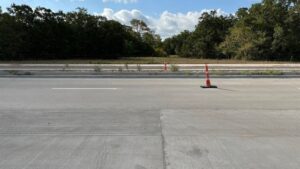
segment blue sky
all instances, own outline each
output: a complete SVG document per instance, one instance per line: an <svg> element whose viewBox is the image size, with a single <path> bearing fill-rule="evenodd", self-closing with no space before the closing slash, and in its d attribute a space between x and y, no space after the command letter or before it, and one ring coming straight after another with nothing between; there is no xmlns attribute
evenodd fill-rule
<svg viewBox="0 0 300 169"><path fill-rule="evenodd" d="M116 20L124 24L129 24L130 20L134 18L144 20L149 26L152 29L158 34L165 38L172 36L179 33L184 30L188 30L192 31L198 22L198 19L202 13L214 9L216 9L220 15L233 14L239 7L250 7L252 3L260 2L260 0L0 0L0 6L4 9L11 5L12 3L19 4L27 4L33 7L41 6L55 10L72 11L79 7L83 7L93 14L102 15L110 19Z"/></svg>
<svg viewBox="0 0 300 169"><path fill-rule="evenodd" d="M157 15L167 10L168 11L176 13L180 12L185 13L189 11L198 11L204 9L221 9L226 12L231 13L235 12L238 8L243 7L248 7L254 2L258 2L255 0L138 0L132 3L128 2L127 3L123 3L111 0L106 2L103 0L0 0L0 5L3 8L9 7L8 6L13 3L20 4L28 4L32 6L42 6L50 8L54 10L60 10L69 11L73 10L77 7L84 7L88 9L92 13L101 11L105 8L109 8L114 10L129 9L127 10L137 9L143 11L144 14L149 15Z"/></svg>

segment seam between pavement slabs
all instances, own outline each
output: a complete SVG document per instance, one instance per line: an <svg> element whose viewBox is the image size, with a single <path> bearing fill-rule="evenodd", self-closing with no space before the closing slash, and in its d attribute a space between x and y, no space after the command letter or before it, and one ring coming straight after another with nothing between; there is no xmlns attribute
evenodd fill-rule
<svg viewBox="0 0 300 169"><path fill-rule="evenodd" d="M0 133L0 136L101 136L118 137L124 136L133 137L161 137L158 135L152 135L134 134L108 134L86 133L87 134L83 133L82 134L80 133Z"/></svg>

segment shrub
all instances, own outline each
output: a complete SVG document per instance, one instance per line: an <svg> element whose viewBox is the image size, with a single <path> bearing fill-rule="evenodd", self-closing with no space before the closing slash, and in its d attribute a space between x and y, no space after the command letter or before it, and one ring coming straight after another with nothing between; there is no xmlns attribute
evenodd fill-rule
<svg viewBox="0 0 300 169"><path fill-rule="evenodd" d="M154 55L157 57L167 57L168 56L167 52L166 52L161 48L156 48L155 51Z"/></svg>
<svg viewBox="0 0 300 169"><path fill-rule="evenodd" d="M103 69L99 66L95 66L94 69L95 72L101 72L102 70Z"/></svg>
<svg viewBox="0 0 300 169"><path fill-rule="evenodd" d="M139 64L137 64L137 71L140 71L138 72L142 71L141 65Z"/></svg>
<svg viewBox="0 0 300 169"><path fill-rule="evenodd" d="M124 65L124 66L127 71L129 70L129 67L127 63Z"/></svg>
<svg viewBox="0 0 300 169"><path fill-rule="evenodd" d="M175 65L172 64L171 67L171 71L174 72L178 72L179 70L179 66Z"/></svg>
<svg viewBox="0 0 300 169"><path fill-rule="evenodd" d="M119 67L118 70L118 72L123 72L123 68L121 67Z"/></svg>

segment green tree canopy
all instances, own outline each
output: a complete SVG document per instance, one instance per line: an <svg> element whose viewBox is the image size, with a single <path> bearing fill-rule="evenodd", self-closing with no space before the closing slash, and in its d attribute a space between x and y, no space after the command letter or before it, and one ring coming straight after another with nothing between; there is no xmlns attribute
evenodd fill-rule
<svg viewBox="0 0 300 169"><path fill-rule="evenodd" d="M199 23L196 27L195 31L191 32L189 36L181 39L182 34L169 38L164 41L164 49L170 54L176 54L185 57L210 58L217 58L263 60L300 60L300 0L264 0L260 3L255 3L249 8L241 8L236 12L235 16L218 16L215 11L209 13L205 13L199 18Z"/></svg>
<svg viewBox="0 0 300 169"><path fill-rule="evenodd" d="M132 28L121 24L116 21L108 20L104 17L89 14L86 9L78 7L76 11L65 13L61 11L55 12L49 9L42 7L38 7L34 9L26 5L18 5L12 4L4 13L0 12L0 60L49 59L70 59L78 58L82 59L99 58L116 58L122 56L147 56L155 55L155 49L161 42L160 38L151 32L147 25L143 22L137 22ZM133 31L137 28L137 32Z"/></svg>
<svg viewBox="0 0 300 169"><path fill-rule="evenodd" d="M217 49L218 45L224 40L229 31L229 29L234 23L236 19L232 16L219 16L216 11L207 12L203 13L201 17L199 18L199 22L195 29L195 31L191 32L186 31L172 38L166 39L164 46L166 51L170 54L177 54L184 57L210 58L221 58L223 57Z"/></svg>

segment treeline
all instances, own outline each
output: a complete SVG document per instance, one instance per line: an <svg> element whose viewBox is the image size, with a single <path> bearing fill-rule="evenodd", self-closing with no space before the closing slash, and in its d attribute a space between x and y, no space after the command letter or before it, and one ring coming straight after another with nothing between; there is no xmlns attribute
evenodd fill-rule
<svg viewBox="0 0 300 169"><path fill-rule="evenodd" d="M205 13L199 18L199 22L194 31L185 31L173 37L167 39L162 42L160 36L149 29L145 22L133 19L130 26L123 25L116 21L108 20L104 17L89 14L85 9L79 8L75 11L65 13L61 11L55 12L47 8L39 7L33 9L29 6L25 5L12 5L5 12L0 9L0 60L22 60L61 59L111 59L126 56L157 56L178 55L182 57L221 59L268 60L275 60L296 61L300 61L300 0L264 0L260 3L253 4L250 8L242 8L237 11L235 15L220 15L215 11Z"/></svg>
<svg viewBox="0 0 300 169"><path fill-rule="evenodd" d="M13 5L4 12L0 9L0 60L21 60L32 59L36 60L47 59L96 59L117 58L121 56L146 56L163 55L161 47L162 43L160 37L152 32L143 21L133 20L131 27L123 25L118 22L109 20L101 16L90 15L85 9L78 8L77 11L65 13L61 11L55 12L49 9L41 7L33 9L29 6L25 5Z"/></svg>
<svg viewBox="0 0 300 169"><path fill-rule="evenodd" d="M235 15L225 16L217 15L216 10L209 13L204 13L199 20L199 22L194 32L185 31L180 34L168 39L164 40L164 50L171 55L179 55L183 57L211 58L222 59L234 59L257 60L276 60L295 61L300 60L300 0L264 0L260 3L253 4L250 8L242 8L237 11Z"/></svg>

